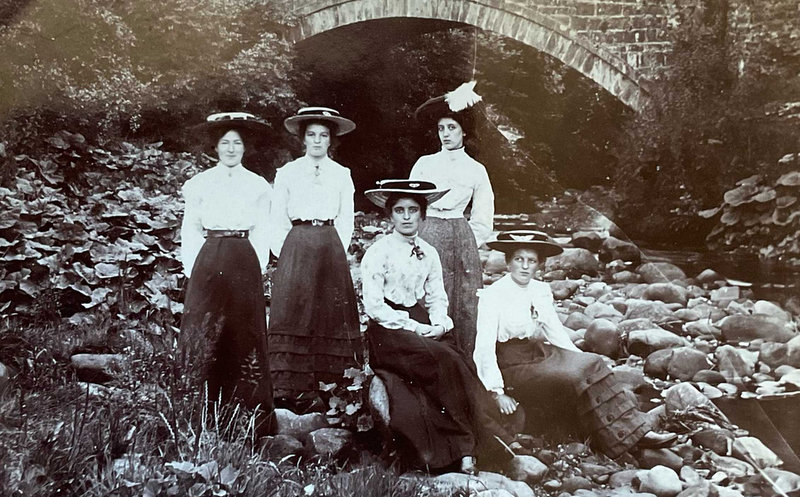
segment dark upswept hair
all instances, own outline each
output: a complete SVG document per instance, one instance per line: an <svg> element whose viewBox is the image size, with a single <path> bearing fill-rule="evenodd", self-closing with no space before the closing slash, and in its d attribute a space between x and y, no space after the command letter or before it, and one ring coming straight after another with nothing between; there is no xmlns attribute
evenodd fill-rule
<svg viewBox="0 0 800 497"><path fill-rule="evenodd" d="M241 127L237 127L234 123L230 126L213 129L207 132L207 136L206 149L211 152L215 153L217 145L223 136L230 131L236 131L240 136L247 152L248 146L252 141L254 137L251 131Z"/></svg>
<svg viewBox="0 0 800 497"><path fill-rule="evenodd" d="M410 199L419 204L421 212L421 219L425 220L428 202L426 197L423 195L414 193L396 192L388 194L384 207L385 215L390 218L394 207L401 199Z"/></svg>

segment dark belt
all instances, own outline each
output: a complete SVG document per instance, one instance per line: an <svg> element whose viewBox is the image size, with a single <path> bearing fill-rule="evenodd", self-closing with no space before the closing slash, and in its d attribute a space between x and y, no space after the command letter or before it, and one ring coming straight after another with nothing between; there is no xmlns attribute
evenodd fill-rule
<svg viewBox="0 0 800 497"><path fill-rule="evenodd" d="M248 238L249 234L249 230L204 230L204 238Z"/></svg>
<svg viewBox="0 0 800 497"><path fill-rule="evenodd" d="M314 219L312 220L304 220L296 219L291 221L293 226L303 225L322 226L334 226L334 221L329 219L329 220Z"/></svg>

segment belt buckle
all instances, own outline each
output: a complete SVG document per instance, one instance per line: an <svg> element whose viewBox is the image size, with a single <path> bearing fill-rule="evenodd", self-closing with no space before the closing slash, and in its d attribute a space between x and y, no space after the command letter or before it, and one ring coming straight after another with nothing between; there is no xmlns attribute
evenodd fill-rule
<svg viewBox="0 0 800 497"><path fill-rule="evenodd" d="M323 226L324 222L322 220L318 219L312 219L311 221L311 225L316 227L319 226Z"/></svg>

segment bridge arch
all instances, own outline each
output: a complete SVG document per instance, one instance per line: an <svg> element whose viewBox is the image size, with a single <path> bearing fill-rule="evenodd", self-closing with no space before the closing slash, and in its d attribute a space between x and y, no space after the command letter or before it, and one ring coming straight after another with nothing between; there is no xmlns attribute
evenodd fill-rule
<svg viewBox="0 0 800 497"><path fill-rule="evenodd" d="M531 7L532 2L505 0L327 0L294 0L291 12L294 21L288 26L287 37L293 42L298 42L320 33L358 22L399 17L431 19L456 22L471 25L506 36L550 55L594 81L630 108L639 111L646 105L650 95L645 77L623 58L605 49L569 27L570 17L547 15Z"/></svg>

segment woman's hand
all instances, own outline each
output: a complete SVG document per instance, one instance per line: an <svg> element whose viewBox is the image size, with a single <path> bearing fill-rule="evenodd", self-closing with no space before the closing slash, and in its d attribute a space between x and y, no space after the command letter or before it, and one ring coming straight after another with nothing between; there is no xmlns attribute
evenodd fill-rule
<svg viewBox="0 0 800 497"><path fill-rule="evenodd" d="M499 394L494 398L501 413L507 415L513 414L516 410L518 406L518 402L513 398L505 394Z"/></svg>
<svg viewBox="0 0 800 497"><path fill-rule="evenodd" d="M427 338L438 339L442 337L446 332L444 326L440 325L432 325L420 324L415 331L419 335Z"/></svg>

